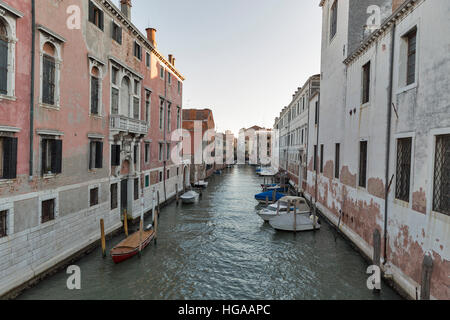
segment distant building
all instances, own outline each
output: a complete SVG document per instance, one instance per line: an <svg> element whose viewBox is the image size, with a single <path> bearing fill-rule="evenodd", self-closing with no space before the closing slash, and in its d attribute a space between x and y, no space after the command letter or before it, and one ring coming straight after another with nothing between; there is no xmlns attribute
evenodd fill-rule
<svg viewBox="0 0 450 320"><path fill-rule="evenodd" d="M272 149L272 143L273 129L267 129L256 125L247 129L243 128L240 131L239 136L240 142L242 144L241 148L245 151L245 162L255 165L271 165Z"/></svg>

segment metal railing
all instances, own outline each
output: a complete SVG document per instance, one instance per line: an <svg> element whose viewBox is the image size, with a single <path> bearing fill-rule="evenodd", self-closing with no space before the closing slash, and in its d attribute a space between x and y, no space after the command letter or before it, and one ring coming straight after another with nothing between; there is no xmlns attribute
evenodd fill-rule
<svg viewBox="0 0 450 320"><path fill-rule="evenodd" d="M110 118L110 129L114 130L130 132L133 133L144 134L148 132L148 126L147 122L142 120L130 118L122 115L111 115Z"/></svg>

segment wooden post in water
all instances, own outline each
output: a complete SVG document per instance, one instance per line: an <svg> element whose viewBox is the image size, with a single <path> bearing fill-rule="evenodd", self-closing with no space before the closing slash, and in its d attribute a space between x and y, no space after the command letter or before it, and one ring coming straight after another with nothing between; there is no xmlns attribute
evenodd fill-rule
<svg viewBox="0 0 450 320"><path fill-rule="evenodd" d="M156 212L155 216L154 227L154 234L155 232L154 240L155 246L157 243L158 230L159 216L159 212Z"/></svg>
<svg viewBox="0 0 450 320"><path fill-rule="evenodd" d="M176 184L176 201L177 207L179 204L179 197L178 188L178 184Z"/></svg>
<svg viewBox="0 0 450 320"><path fill-rule="evenodd" d="M106 256L106 243L105 238L104 223L104 219L102 219L100 221L101 235L101 239L102 253L104 259Z"/></svg>
<svg viewBox="0 0 450 320"><path fill-rule="evenodd" d="M128 238L129 233L128 235L128 224L127 211L125 208L124 213L124 215L123 220L124 218L123 224L124 222L124 228L125 234Z"/></svg>
<svg viewBox="0 0 450 320"><path fill-rule="evenodd" d="M297 209L296 202L293 202L294 206L294 232L297 232L297 228L296 230L297 224Z"/></svg>
<svg viewBox="0 0 450 320"><path fill-rule="evenodd" d="M277 204L277 215L281 214L280 213L280 201L278 201Z"/></svg>
<svg viewBox="0 0 450 320"><path fill-rule="evenodd" d="M266 199L266 206L268 206L269 201L268 197L269 198L267 195L265 201Z"/></svg>
<svg viewBox="0 0 450 320"><path fill-rule="evenodd" d="M160 194L158 189L157 194L157 212L158 212L157 214L161 213L160 212Z"/></svg>
<svg viewBox="0 0 450 320"><path fill-rule="evenodd" d="M141 215L140 219L139 240L139 258L141 255L142 247L143 231L144 225L143 227L144 221L144 194L142 190L141 199Z"/></svg>
<svg viewBox="0 0 450 320"><path fill-rule="evenodd" d="M276 201L276 192L277 192L275 188L272 193L272 202L275 203Z"/></svg>

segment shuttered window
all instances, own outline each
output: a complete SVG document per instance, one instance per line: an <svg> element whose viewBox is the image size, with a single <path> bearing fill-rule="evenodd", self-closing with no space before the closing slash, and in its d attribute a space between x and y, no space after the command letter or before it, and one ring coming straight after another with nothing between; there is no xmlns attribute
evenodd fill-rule
<svg viewBox="0 0 450 320"><path fill-rule="evenodd" d="M49 105L55 105L55 89L56 85L55 76L55 59L47 55L43 55L43 68L42 91L42 102Z"/></svg>
<svg viewBox="0 0 450 320"><path fill-rule="evenodd" d="M8 67L8 41L0 34L0 94L7 94L7 87Z"/></svg>
<svg viewBox="0 0 450 320"><path fill-rule="evenodd" d="M0 140L0 179L15 179L17 175L16 169L17 167L17 155L18 139L10 137L2 137Z"/></svg>
<svg viewBox="0 0 450 320"><path fill-rule="evenodd" d="M96 115L100 114L99 113L99 79L96 77L92 76L91 79L91 114Z"/></svg>
<svg viewBox="0 0 450 320"><path fill-rule="evenodd" d="M104 15L102 10L100 10L97 6L96 7L92 1L89 1L89 21L98 27L99 29L103 30L104 28Z"/></svg>
<svg viewBox="0 0 450 320"><path fill-rule="evenodd" d="M42 139L42 174L60 174L62 171L62 140L46 139Z"/></svg>
<svg viewBox="0 0 450 320"><path fill-rule="evenodd" d="M367 178L367 141L361 141L360 144L360 155L359 176L359 186L365 188L367 183L366 184Z"/></svg>
<svg viewBox="0 0 450 320"><path fill-rule="evenodd" d="M7 226L7 217L8 211L0 211L0 238L8 236L7 235L7 231L8 233Z"/></svg>
<svg viewBox="0 0 450 320"><path fill-rule="evenodd" d="M111 165L114 166L119 166L120 164L120 145L112 145L111 148Z"/></svg>
<svg viewBox="0 0 450 320"><path fill-rule="evenodd" d="M99 141L91 141L90 144L90 155L89 168L90 170L98 168L99 169L103 167L103 142Z"/></svg>
<svg viewBox="0 0 450 320"><path fill-rule="evenodd" d="M142 49L140 45L135 41L134 44L134 56L140 60L142 59Z"/></svg>
<svg viewBox="0 0 450 320"><path fill-rule="evenodd" d="M139 198L139 178L135 178L134 181L134 200L138 200Z"/></svg>
<svg viewBox="0 0 450 320"><path fill-rule="evenodd" d="M411 158L412 138L406 138L402 139L398 139L397 144L397 157L396 180L396 199L403 200L401 201L409 202L410 192L410 182L411 162Z"/></svg>
<svg viewBox="0 0 450 320"><path fill-rule="evenodd" d="M112 37L117 43L122 44L122 28L113 21L112 22Z"/></svg>
<svg viewBox="0 0 450 320"><path fill-rule="evenodd" d="M42 214L41 219L41 223L45 223L55 219L55 199L49 199L51 200L42 201L41 206L41 212Z"/></svg>
<svg viewBox="0 0 450 320"><path fill-rule="evenodd" d="M417 33L417 29L415 29L409 33L406 37L407 37L408 48L407 57L407 85L413 84L415 81L416 58L416 45Z"/></svg>
<svg viewBox="0 0 450 320"><path fill-rule="evenodd" d="M111 203L111 210L118 208L118 185L117 183L110 185Z"/></svg>
<svg viewBox="0 0 450 320"><path fill-rule="evenodd" d="M111 111L113 115L117 115L119 112L119 90L115 88L112 88L111 99L111 106L112 110Z"/></svg>

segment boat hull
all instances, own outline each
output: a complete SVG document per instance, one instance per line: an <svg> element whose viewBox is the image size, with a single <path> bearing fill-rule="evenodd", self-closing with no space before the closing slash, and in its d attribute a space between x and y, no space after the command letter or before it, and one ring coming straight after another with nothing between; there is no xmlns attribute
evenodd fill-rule
<svg viewBox="0 0 450 320"><path fill-rule="evenodd" d="M293 232L310 231L314 230L314 226L313 222L310 218L310 213L296 213L296 220L294 217L294 213L286 214L277 216L270 220L269 222L272 227L277 230L284 231ZM316 223L316 230L320 229L320 223Z"/></svg>
<svg viewBox="0 0 450 320"><path fill-rule="evenodd" d="M127 260L133 257L139 253L139 231L131 236L120 243L115 247L110 252L113 262L117 264ZM143 237L144 237L141 250L145 249L155 237L155 233L152 231L143 232ZM127 243L133 242L135 245L128 245Z"/></svg>

